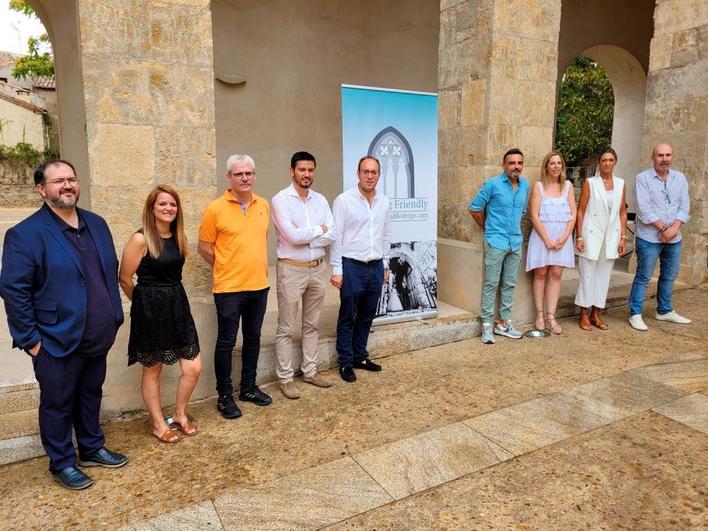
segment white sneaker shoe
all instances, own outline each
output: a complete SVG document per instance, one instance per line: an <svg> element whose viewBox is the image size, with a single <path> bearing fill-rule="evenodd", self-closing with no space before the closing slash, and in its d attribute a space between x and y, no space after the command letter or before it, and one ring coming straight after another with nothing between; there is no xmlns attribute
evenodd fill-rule
<svg viewBox="0 0 708 531"><path fill-rule="evenodd" d="M629 319L629 323L632 328L639 331L647 331L648 329L647 325L644 322L641 314L634 314Z"/></svg>
<svg viewBox="0 0 708 531"><path fill-rule="evenodd" d="M678 314L673 310L665 314L661 314L657 313L655 316L655 319L661 321L666 321L678 324L691 324L692 321Z"/></svg>
<svg viewBox="0 0 708 531"><path fill-rule="evenodd" d="M491 323L483 323L482 326L481 341L486 344L494 344L495 340L493 332Z"/></svg>

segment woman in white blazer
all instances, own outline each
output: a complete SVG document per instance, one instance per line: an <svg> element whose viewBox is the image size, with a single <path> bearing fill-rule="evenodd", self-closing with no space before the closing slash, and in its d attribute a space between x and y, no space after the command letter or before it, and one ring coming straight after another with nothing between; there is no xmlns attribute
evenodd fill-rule
<svg viewBox="0 0 708 531"><path fill-rule="evenodd" d="M617 153L611 148L607 148L600 154L599 165L599 174L585 180L580 196L577 214L576 233L576 247L579 258L578 266L580 283L575 302L580 308L579 327L589 332L593 326L605 331L609 326L601 318L600 310L605 307L608 289L615 259L625 252L627 220L626 201L626 193L623 179L617 177L612 173L617 161Z"/></svg>

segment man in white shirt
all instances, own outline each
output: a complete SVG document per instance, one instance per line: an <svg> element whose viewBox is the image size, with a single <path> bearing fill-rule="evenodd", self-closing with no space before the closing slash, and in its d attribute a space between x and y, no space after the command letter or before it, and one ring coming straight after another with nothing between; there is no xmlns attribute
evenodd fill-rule
<svg viewBox="0 0 708 531"><path fill-rule="evenodd" d="M302 301L302 341L303 359L302 363L303 381L319 387L330 387L332 383L317 373L317 349L319 338L319 319L325 293L326 279L324 260L325 250L335 239L334 221L326 197L310 189L315 176L316 162L314 156L301 150L292 156L290 171L292 183L273 197L271 204L271 213L277 236L277 270L278 323L276 333L277 372L282 393L289 399L299 399L299 392L293 381L292 354L292 335L300 301Z"/></svg>
<svg viewBox="0 0 708 531"><path fill-rule="evenodd" d="M376 188L380 175L380 163L375 157L367 156L360 159L357 172L358 178L358 187L343 192L333 202L333 212L336 228L336 238L331 251L332 278L331 283L340 290L340 308L338 317L336 345L340 377L347 382L355 382L356 376L353 369L358 368L370 371L381 371L381 366L368 359L367 344L371 324L374 318L383 283L388 281L388 266L390 251L390 217L389 200L385 195L376 192Z"/></svg>
<svg viewBox="0 0 708 531"><path fill-rule="evenodd" d="M657 261L661 262L657 288L657 310L655 316L657 320L681 324L690 324L691 320L679 315L673 308L671 299L674 282L679 272L682 242L681 226L689 220L690 199L688 182L684 174L671 168L674 158L673 148L669 145L663 143L655 146L652 152L653 167L637 175L635 182L635 193L637 208L637 223L635 245L637 260L636 272L628 302L630 312L629 325L639 331L649 330L642 317L644 298Z"/></svg>

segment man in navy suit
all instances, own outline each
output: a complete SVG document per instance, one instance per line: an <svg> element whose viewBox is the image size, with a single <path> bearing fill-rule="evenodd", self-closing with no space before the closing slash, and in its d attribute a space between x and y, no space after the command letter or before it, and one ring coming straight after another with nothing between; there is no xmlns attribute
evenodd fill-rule
<svg viewBox="0 0 708 531"><path fill-rule="evenodd" d="M4 301L13 344L31 356L40 391L39 422L41 440L50 460L49 468L55 479L65 487L76 490L89 487L93 481L77 467L76 453L72 441L72 426L75 432L79 451L78 465L117 468L127 463L127 457L104 448L105 439L99 423L99 416L107 354L123 321L123 315L117 280L118 262L111 234L105 221L97 215L76 206L79 196L79 185L73 165L66 160L52 160L38 166L34 175L35 186L45 203L38 211L9 230L5 237L0 275L0 295Z"/></svg>

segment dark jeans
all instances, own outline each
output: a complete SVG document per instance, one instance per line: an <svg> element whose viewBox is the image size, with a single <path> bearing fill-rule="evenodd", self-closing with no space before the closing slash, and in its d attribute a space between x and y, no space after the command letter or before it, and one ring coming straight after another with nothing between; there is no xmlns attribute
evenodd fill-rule
<svg viewBox="0 0 708 531"><path fill-rule="evenodd" d="M338 354L338 363L341 368L351 367L354 360L362 361L368 357L367 344L371 324L374 318L383 283L383 260L378 260L363 262L344 257L343 261L343 282L340 291L340 306L337 325L336 347Z"/></svg>
<svg viewBox="0 0 708 531"><path fill-rule="evenodd" d="M269 288L263 290L221 293L214 293L218 322L218 332L214 355L215 371L217 383L216 388L219 396L233 395L232 375L232 358L239 326L241 320L243 338L241 379L240 386L242 391L255 387L260 345L261 329L266 308Z"/></svg>
<svg viewBox="0 0 708 531"><path fill-rule="evenodd" d="M51 472L57 472L67 467L76 465L76 454L72 441L72 425L75 432L80 454L85 455L102 448L105 442L104 436L99 423L100 406L102 397L102 388L106 373L106 354L95 356L85 356L74 352L64 357L54 357L42 348L37 356L33 358L34 372L40 388L39 423L41 441L50 461L49 468Z"/></svg>

